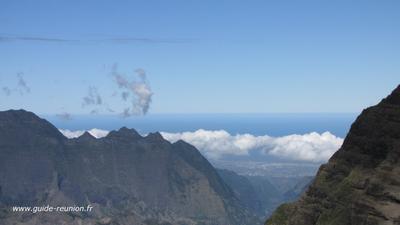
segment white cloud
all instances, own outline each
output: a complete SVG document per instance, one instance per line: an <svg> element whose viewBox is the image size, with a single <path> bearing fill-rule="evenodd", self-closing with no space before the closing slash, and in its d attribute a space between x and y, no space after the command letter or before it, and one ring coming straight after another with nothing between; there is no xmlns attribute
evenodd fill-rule
<svg viewBox="0 0 400 225"><path fill-rule="evenodd" d="M279 137L272 137L267 135L261 136L256 136L249 134L240 134L232 135L223 130L211 131L201 129L194 132L171 133L163 132L161 133L164 138L172 142L183 140L193 145L209 158L217 159L224 155L248 155L250 151L257 150L265 153L284 158L289 159L306 161L321 162L327 161L340 147L344 140L335 136L329 132L325 132L321 134L314 132L301 135L291 135Z"/></svg>
<svg viewBox="0 0 400 225"><path fill-rule="evenodd" d="M308 161L326 161L339 149L343 142L342 138L337 137L329 132L325 132L321 134L315 132L310 133L302 135L291 135L280 137L274 139L274 144L273 148L268 151L268 153L274 155L292 159Z"/></svg>
<svg viewBox="0 0 400 225"><path fill-rule="evenodd" d="M296 134L278 137L272 137L267 135L259 136L248 134L240 134L232 135L224 130L206 130L200 129L193 132L170 133L161 131L161 135L167 140L171 142L182 140L193 145L209 158L216 159L226 155L231 155L244 156L249 155L250 151L261 151L268 154L286 159L314 162L325 162L339 149L343 142L342 138L337 137L329 132L325 132L321 134L314 132L301 135ZM59 129L67 138L75 138L80 136L86 131L82 130L74 131ZM97 138L103 137L107 135L109 131L94 128L88 131L92 135Z"/></svg>
<svg viewBox="0 0 400 225"><path fill-rule="evenodd" d="M59 130L65 137L70 138L76 138L82 135L85 131L86 130L81 130L73 131L66 129L59 129ZM87 131L96 138L100 138L105 136L110 132L106 130L96 129L98 128L94 128L90 130Z"/></svg>

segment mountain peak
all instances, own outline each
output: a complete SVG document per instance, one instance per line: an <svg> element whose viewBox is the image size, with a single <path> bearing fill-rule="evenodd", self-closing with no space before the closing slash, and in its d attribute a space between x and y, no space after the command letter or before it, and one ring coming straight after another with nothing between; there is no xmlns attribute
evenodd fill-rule
<svg viewBox="0 0 400 225"><path fill-rule="evenodd" d="M182 148L171 144L163 139L160 133L151 133L144 138L135 141L134 138L143 138L135 130L124 127L116 131L112 131L105 139L96 139L87 131L77 139L54 138L62 134L48 122L26 112L11 111L7 113L0 113L0 224L64 224L72 221L76 224L104 224L102 219L107 218L106 224L208 224L223 224L242 225L253 224L259 220L240 203L234 194L223 181L209 162L193 147ZM83 213L59 215L35 216L26 219L5 209L17 204L26 205L38 205L44 202L79 205L89 202L96 205L96 213ZM26 119L10 118L16 113L20 117ZM25 187L29 187L28 193ZM56 193L51 195L46 193Z"/></svg>
<svg viewBox="0 0 400 225"><path fill-rule="evenodd" d="M39 117L33 113L20 108L19 110L9 110L0 112L0 123L4 129L2 130L6 133L1 134L3 138L7 136L16 136L22 139L26 138L31 139L40 136L47 136L52 137L58 139L65 139L65 137L60 133L58 129L46 120ZM30 135L31 133L35 133L35 136Z"/></svg>
<svg viewBox="0 0 400 225"><path fill-rule="evenodd" d="M134 129L130 129L126 127L122 127L117 131L114 130L109 133L106 137L111 138L109 137L124 138L132 139L135 140L140 139L143 137Z"/></svg>
<svg viewBox="0 0 400 225"><path fill-rule="evenodd" d="M23 109L9 109L11 110L2 111L0 112L0 116L5 117L25 118L36 119L40 120L40 118L36 115L33 113L29 111L27 111Z"/></svg>
<svg viewBox="0 0 400 225"><path fill-rule="evenodd" d="M165 140L159 132L155 132L153 133L149 133L146 137L146 139L154 140L159 141L163 141Z"/></svg>
<svg viewBox="0 0 400 225"><path fill-rule="evenodd" d="M388 104L399 105L400 107L400 85L398 85L397 88L394 89L391 94L384 99L383 102Z"/></svg>
<svg viewBox="0 0 400 225"><path fill-rule="evenodd" d="M78 137L78 139L83 140L91 140L96 139L94 136L87 131L85 131L82 135Z"/></svg>
<svg viewBox="0 0 400 225"><path fill-rule="evenodd" d="M400 154L400 85L392 93L378 104L363 111L353 124L341 147L331 158L327 164L321 166L313 183L298 201L280 206L265 224L267 225L287 224L294 225L304 225L327 224L335 225L350 224L398 224L400 213L400 190L399 186Z"/></svg>

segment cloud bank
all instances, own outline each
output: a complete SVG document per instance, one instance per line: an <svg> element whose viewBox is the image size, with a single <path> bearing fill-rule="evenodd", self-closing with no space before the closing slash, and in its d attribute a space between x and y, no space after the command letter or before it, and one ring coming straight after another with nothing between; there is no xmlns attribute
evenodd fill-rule
<svg viewBox="0 0 400 225"><path fill-rule="evenodd" d="M224 130L206 130L200 129L193 132L170 133L161 131L161 135L167 140L173 143L180 139L193 145L203 153L207 157L211 159L218 159L224 156L234 155L239 156L247 156L253 151L259 151L263 153L287 159L310 162L325 162L339 149L343 142L342 138L337 137L329 132L325 132L321 134L314 132L301 135L296 134L278 137L272 137L267 135L261 136L257 136L249 134L240 134L232 135ZM71 138L79 137L85 131L80 131L60 130L66 137ZM93 129L88 132L98 138L106 136L109 131L98 129Z"/></svg>
<svg viewBox="0 0 400 225"><path fill-rule="evenodd" d="M329 132L325 132L321 134L314 132L306 134L300 135L295 134L281 137L272 137L267 135L263 136L256 136L249 134L240 134L232 135L223 130L212 131L200 129L194 132L171 133L163 132L161 133L163 137L171 142L182 140L192 144L208 157L212 159L217 159L225 155L248 155L252 151L258 151L275 156L281 157L287 159L314 162L325 162L338 150L343 142L343 139L337 137Z"/></svg>

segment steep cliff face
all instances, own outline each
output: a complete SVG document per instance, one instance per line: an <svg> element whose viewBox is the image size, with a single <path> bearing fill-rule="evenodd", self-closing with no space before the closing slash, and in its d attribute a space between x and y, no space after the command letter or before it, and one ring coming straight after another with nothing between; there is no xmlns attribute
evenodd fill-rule
<svg viewBox="0 0 400 225"><path fill-rule="evenodd" d="M386 98L381 101L378 105L365 109L353 124L342 146L332 157L327 164L321 166L314 181L299 201L280 206L266 223L268 225L326 225L387 225L400 224L400 85Z"/></svg>
<svg viewBox="0 0 400 225"><path fill-rule="evenodd" d="M104 138L97 139L86 133L77 139L66 139L53 125L31 113L21 110L0 112L0 224L136 224L140 225L175 224L233 225L238 224L255 224L256 219L238 200L230 189L221 179L209 162L192 146L182 141L172 144L163 139L159 133L153 133L143 137L133 130L125 128L112 132ZM11 212L12 206L47 206L80 206L93 205L93 211L81 213L49 213Z"/></svg>

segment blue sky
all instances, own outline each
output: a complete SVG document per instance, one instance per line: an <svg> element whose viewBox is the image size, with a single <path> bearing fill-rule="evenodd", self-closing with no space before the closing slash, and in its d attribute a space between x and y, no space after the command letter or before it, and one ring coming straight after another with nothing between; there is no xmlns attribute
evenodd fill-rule
<svg viewBox="0 0 400 225"><path fill-rule="evenodd" d="M268 113L291 112L358 112L362 109L377 102L400 83L400 1L218 1L214 0L192 1L15 1L2 0L0 4L0 88L6 87L13 91L10 95L0 92L1 110L12 108L23 108L42 114L64 113L81 114L89 113L91 107L82 107L82 98L86 96L90 86L95 87L106 103L119 112L127 103L111 96L118 88L111 74L113 65L118 63L118 71L128 77L134 77L134 69L141 68L146 71L148 83L153 93L149 113ZM31 91L25 93L17 83L19 72Z"/></svg>

